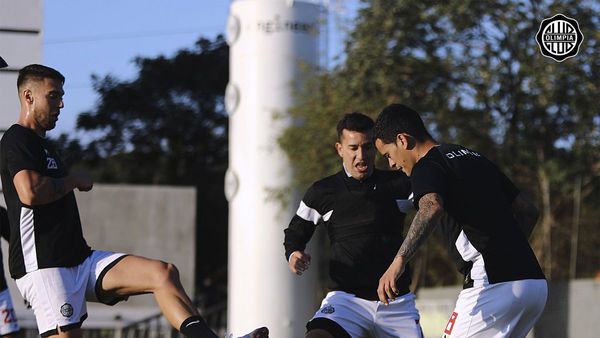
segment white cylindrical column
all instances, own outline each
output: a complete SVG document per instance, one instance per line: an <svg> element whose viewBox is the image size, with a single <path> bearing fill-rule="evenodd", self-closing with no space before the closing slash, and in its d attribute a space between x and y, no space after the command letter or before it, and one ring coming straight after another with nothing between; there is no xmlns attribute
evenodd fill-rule
<svg viewBox="0 0 600 338"><path fill-rule="evenodd" d="M228 330L235 334L245 333L259 326L268 326L272 337L291 338L304 336L306 322L318 307L316 268L300 277L291 274L284 259L283 233L295 211L299 202L297 197L291 198L285 207L276 194L289 186L292 179L292 169L285 154L278 146L277 139L290 122L287 111L294 101L294 90L307 64L317 65L319 58L319 30L322 7L314 2L283 0L238 0L232 2L227 25L228 40L230 47L230 80L226 95L226 106L230 115L229 148L229 168L226 178L226 192L229 202Z"/></svg>

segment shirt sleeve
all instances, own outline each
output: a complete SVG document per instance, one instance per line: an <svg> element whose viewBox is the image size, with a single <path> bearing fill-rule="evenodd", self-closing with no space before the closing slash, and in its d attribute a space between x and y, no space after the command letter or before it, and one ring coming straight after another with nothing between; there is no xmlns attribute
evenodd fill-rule
<svg viewBox="0 0 600 338"><path fill-rule="evenodd" d="M328 220L333 212L324 210L322 198L313 184L307 191L300 204L287 229L284 230L284 244L286 261L294 251L304 250L308 242L311 238L315 230L317 225Z"/></svg>
<svg viewBox="0 0 600 338"><path fill-rule="evenodd" d="M18 140L13 136L3 142L3 151L5 151L6 166L12 179L20 170L34 170L41 173L42 164L39 162L44 159L34 152L39 148L25 140Z"/></svg>
<svg viewBox="0 0 600 338"><path fill-rule="evenodd" d="M450 190L449 188L450 180L448 172L442 165L430 159L422 158L414 167L410 177L414 198L413 204L418 211L420 198L429 193L436 193L440 195L444 201L446 200Z"/></svg>

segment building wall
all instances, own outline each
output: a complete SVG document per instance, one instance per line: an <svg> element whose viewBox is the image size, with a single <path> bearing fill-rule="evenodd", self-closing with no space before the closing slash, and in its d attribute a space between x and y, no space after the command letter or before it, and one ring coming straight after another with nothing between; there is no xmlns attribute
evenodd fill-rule
<svg viewBox="0 0 600 338"><path fill-rule="evenodd" d="M191 296L194 290L196 239L195 221L196 213L196 188L186 187L112 185L96 184L91 192L80 192L76 193L85 238L92 248L140 255L173 263L178 267L183 285ZM114 318L119 317L124 323L141 319L159 311L152 294L132 297L126 302L110 307L100 304L88 303L89 318L85 325L105 325L101 323L114 323ZM2 247L5 270L17 316L24 326L35 327L32 311L26 310L19 292L8 274L7 255L7 243L2 240Z"/></svg>
<svg viewBox="0 0 600 338"><path fill-rule="evenodd" d="M0 0L0 54L8 64L8 68L0 69L0 132L6 129L17 120L19 109L16 86L17 73L19 69L28 64L42 62L42 36L44 0L20 0L16 1L6 0Z"/></svg>

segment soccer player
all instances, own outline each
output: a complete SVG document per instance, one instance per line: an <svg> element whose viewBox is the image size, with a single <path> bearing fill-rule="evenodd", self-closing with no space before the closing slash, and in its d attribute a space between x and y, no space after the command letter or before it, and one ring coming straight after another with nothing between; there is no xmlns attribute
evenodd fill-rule
<svg viewBox="0 0 600 338"><path fill-rule="evenodd" d="M0 143L0 170L10 222L9 269L22 295L33 309L41 336L81 337L80 326L87 316L86 300L112 305L133 295L152 292L167 321L187 337L217 337L207 326L181 285L178 271L173 264L137 256L111 252L91 250L83 237L79 214L73 190L88 191L92 189L93 182L90 176L84 172L69 173L52 145L45 137L47 132L55 127L63 102L65 77L53 68L35 64L24 67L19 73L17 87L21 107L18 121L6 131ZM259 337L269 335L263 327L248 336Z"/></svg>
<svg viewBox="0 0 600 338"><path fill-rule="evenodd" d="M17 319L15 315L12 300L4 274L4 269L2 261L2 254L0 250L0 336L8 338L15 337L20 330ZM8 241L9 239L9 226L8 215L6 209L0 206L0 228L1 236Z"/></svg>
<svg viewBox="0 0 600 338"><path fill-rule="evenodd" d="M15 315L11 296L9 292L4 273L4 269L2 261L2 255L0 251L0 336L10 338L15 336L20 329ZM0 206L0 228L1 236L8 241L9 239L9 228L8 217L6 209ZM4 68L8 66L4 59L0 55L0 68Z"/></svg>
<svg viewBox="0 0 600 338"><path fill-rule="evenodd" d="M386 302L395 295L395 280L403 273L406 263L436 226L440 226L448 245L449 254L465 277L463 290L458 297L457 303L444 332L444 337L525 337L542 313L547 297L547 281L527 240L538 218L538 210L496 166L479 153L459 145L438 143L430 136L417 112L401 104L392 104L383 109L374 126L375 143L378 150L388 160L390 167L404 171L410 178L417 211L403 243L388 269L382 276L377 291L381 301Z"/></svg>
<svg viewBox="0 0 600 338"><path fill-rule="evenodd" d="M399 337L422 338L419 314L415 306L415 296L409 289L410 277L408 272L402 274L394 283L396 290L393 301L387 307L377 300L376 288L380 277L386 269L402 242L403 221L410 191L408 179L403 173L395 171L381 171L374 168L375 152L372 135L373 119L359 113L347 114L337 125L338 141L334 146L342 160L342 169L335 174L315 182L305 194L296 213L285 232L285 255L291 271L299 276L308 269L311 256L304 250L318 225L326 227L330 243L329 287L330 291L323 300L320 308L308 323L305 337L311 338L378 337Z"/></svg>

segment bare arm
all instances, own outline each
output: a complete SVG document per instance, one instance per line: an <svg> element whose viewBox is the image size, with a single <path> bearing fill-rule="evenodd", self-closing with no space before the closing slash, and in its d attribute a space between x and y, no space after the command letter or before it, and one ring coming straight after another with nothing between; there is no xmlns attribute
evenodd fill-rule
<svg viewBox="0 0 600 338"><path fill-rule="evenodd" d="M30 206L50 203L61 198L71 191L76 188L82 191L88 191L92 188L93 183L89 175L81 173L73 174L58 179L40 175L37 171L31 170L21 170L14 176L13 181L19 198L22 203Z"/></svg>
<svg viewBox="0 0 600 338"><path fill-rule="evenodd" d="M419 208L411 224L406 237L401 246L396 256L401 256L406 260L410 259L433 230L436 225L440 223L444 213L442 197L435 193L430 193L421 197L419 201Z"/></svg>
<svg viewBox="0 0 600 338"><path fill-rule="evenodd" d="M515 217L521 229L528 238L532 234L533 229L536 224L539 217L539 211L532 201L528 198L521 192L515 199L512 204L512 209Z"/></svg>
<svg viewBox="0 0 600 338"><path fill-rule="evenodd" d="M419 209L414 218L406 236L395 258L388 269L380 279L377 291L379 299L382 303L387 304L389 299L394 299L398 292L396 288L396 280L401 276L404 271L406 263L412 256L436 226L442 222L445 215L442 197L435 193L428 193L419 199Z"/></svg>

